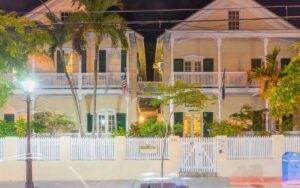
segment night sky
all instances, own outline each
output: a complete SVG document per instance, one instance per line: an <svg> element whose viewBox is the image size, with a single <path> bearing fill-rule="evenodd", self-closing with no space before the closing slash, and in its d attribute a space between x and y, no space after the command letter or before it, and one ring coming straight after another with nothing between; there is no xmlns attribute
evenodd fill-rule
<svg viewBox="0 0 300 188"><path fill-rule="evenodd" d="M182 8L180 9L189 8L201 8L211 2L213 0L123 0L125 10L133 10L156 9L171 9ZM162 24L159 28L159 24L154 24L150 25L136 25L133 29L144 35L145 39L147 62L148 78L150 81L153 77L152 68L152 64L154 60L154 56L155 42L156 37L165 30L173 26L174 25L168 24ZM182 11L180 12L162 12L140 13L127 13L123 15L126 19L130 21L143 20L160 20L185 19L196 11ZM7 11L28 12L37 6L41 4L39 0L0 0L0 9L3 9ZM300 5L300 0L255 0L259 3L265 6L282 5ZM288 16L300 16L300 8L292 7L288 7ZM275 8L271 10L281 16L285 16L285 8ZM300 28L300 19L294 20L288 20L293 24L299 28Z"/></svg>

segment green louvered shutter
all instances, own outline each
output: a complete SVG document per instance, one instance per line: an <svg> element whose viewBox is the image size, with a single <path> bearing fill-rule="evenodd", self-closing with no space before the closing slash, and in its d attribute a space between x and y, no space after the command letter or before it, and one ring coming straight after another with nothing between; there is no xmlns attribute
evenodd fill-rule
<svg viewBox="0 0 300 188"><path fill-rule="evenodd" d="M116 114L117 116L117 129L124 128L122 129L126 130L126 113L118 113Z"/></svg>
<svg viewBox="0 0 300 188"><path fill-rule="evenodd" d="M174 123L177 124L183 124L183 112L175 112L174 115Z"/></svg>
<svg viewBox="0 0 300 188"><path fill-rule="evenodd" d="M292 60L289 58L282 58L281 61L281 71L285 71L284 70L286 67L286 65L287 67L290 62Z"/></svg>
<svg viewBox="0 0 300 188"><path fill-rule="evenodd" d="M203 61L203 71L206 72L213 72L214 70L214 59L210 58L205 58Z"/></svg>
<svg viewBox="0 0 300 188"><path fill-rule="evenodd" d="M81 67L81 71L82 73L86 73L87 71L87 60L86 51L84 50L81 57L82 58L81 65L82 63Z"/></svg>
<svg viewBox="0 0 300 188"><path fill-rule="evenodd" d="M183 59L174 59L174 70L173 68L174 72L183 72Z"/></svg>
<svg viewBox="0 0 300 188"><path fill-rule="evenodd" d="M61 54L58 50L56 54L57 54L57 73L64 73L64 68L60 57L61 55ZM63 53L64 55L64 50Z"/></svg>
<svg viewBox="0 0 300 188"><path fill-rule="evenodd" d="M7 122L14 122L15 120L15 115L13 114L4 114L4 120Z"/></svg>
<svg viewBox="0 0 300 188"><path fill-rule="evenodd" d="M94 116L90 113L88 113L87 116L87 132L92 132L93 117Z"/></svg>
<svg viewBox="0 0 300 188"><path fill-rule="evenodd" d="M253 71L257 68L261 68L262 66L262 60L258 58L254 58L256 59L251 59L251 71Z"/></svg>
<svg viewBox="0 0 300 188"><path fill-rule="evenodd" d="M99 50L99 72L103 72L102 73L106 72L106 51L104 50Z"/></svg>
<svg viewBox="0 0 300 188"><path fill-rule="evenodd" d="M203 135L206 137L210 136L209 135L208 128L209 124L213 123L213 112L203 112L203 131L204 129Z"/></svg>
<svg viewBox="0 0 300 188"><path fill-rule="evenodd" d="M123 50L121 52L121 72L127 72L125 71L126 65L127 55L127 51Z"/></svg>

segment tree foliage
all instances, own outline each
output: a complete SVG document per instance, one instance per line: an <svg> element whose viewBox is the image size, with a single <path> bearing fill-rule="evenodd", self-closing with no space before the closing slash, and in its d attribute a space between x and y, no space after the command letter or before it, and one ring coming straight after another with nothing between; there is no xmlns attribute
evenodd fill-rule
<svg viewBox="0 0 300 188"><path fill-rule="evenodd" d="M300 53L298 53L292 60L289 64L285 69L284 72L286 75L281 81L280 85L276 88L273 89L270 96L270 104L272 107L272 113L276 116L274 117L280 118L285 115L287 116L291 114L296 111L300 111ZM296 46L297 49L299 49L300 43L299 41Z"/></svg>
<svg viewBox="0 0 300 188"><path fill-rule="evenodd" d="M34 114L34 118L32 122L32 127L42 127L44 128L44 132L51 134L49 135L54 135L58 133L62 133L71 131L72 130L76 127L74 122L67 117L66 115L53 112L45 111L43 112L38 112Z"/></svg>
<svg viewBox="0 0 300 188"><path fill-rule="evenodd" d="M150 102L150 105L154 106L163 105L170 105L172 100L173 105L174 103L175 108L181 105L184 105L190 108L191 111L199 111L206 107L209 101L210 101L215 98L210 98L201 92L198 88L201 85L198 83L194 83L190 84L183 81L184 80L179 80L174 83L175 84L170 86L166 84L162 83L156 85L156 90L151 94L155 96Z"/></svg>
<svg viewBox="0 0 300 188"><path fill-rule="evenodd" d="M26 72L27 68L28 56L32 53L39 52L43 52L43 47L45 43L50 42L46 31L38 27L38 25L24 17L19 17L15 12L7 13L0 10L0 77L0 106L4 105L13 88L12 80L6 78L3 74L11 73L13 71L17 73L17 78L22 78Z"/></svg>

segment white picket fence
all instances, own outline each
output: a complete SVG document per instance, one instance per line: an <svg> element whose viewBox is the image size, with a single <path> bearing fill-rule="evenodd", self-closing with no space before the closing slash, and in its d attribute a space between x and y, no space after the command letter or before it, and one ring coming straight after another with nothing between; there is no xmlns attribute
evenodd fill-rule
<svg viewBox="0 0 300 188"><path fill-rule="evenodd" d="M164 143L164 139L162 138L126 138L126 159L131 160L161 160L163 151ZM166 140L166 145L164 159L169 159L169 139ZM152 152L148 153L144 153L141 151L141 147L152 147L153 149L152 148L153 154Z"/></svg>
<svg viewBox="0 0 300 188"><path fill-rule="evenodd" d="M261 137L256 136L252 137L228 137L227 142L228 155L227 157L232 160L239 159L270 159L274 157L273 152L274 150L272 141L272 137Z"/></svg>
<svg viewBox="0 0 300 188"><path fill-rule="evenodd" d="M300 137L298 136L286 136L284 139L284 148L285 152L300 152Z"/></svg>
<svg viewBox="0 0 300 188"><path fill-rule="evenodd" d="M181 138L180 141L180 172L183 173L193 173L208 174L212 174L216 173L216 139L214 138Z"/></svg>
<svg viewBox="0 0 300 188"><path fill-rule="evenodd" d="M0 138L0 160L3 160L4 158L4 150L5 138Z"/></svg>
<svg viewBox="0 0 300 188"><path fill-rule="evenodd" d="M35 160L49 161L54 160L60 160L60 138L58 137L38 137L34 138L31 138L31 147L32 159ZM17 141L17 160L25 160L26 158L27 143L27 139L25 138L18 138Z"/></svg>
<svg viewBox="0 0 300 188"><path fill-rule="evenodd" d="M92 138L87 137L83 138L71 138L71 160L114 160L115 158L115 140L112 138L107 137L101 138Z"/></svg>

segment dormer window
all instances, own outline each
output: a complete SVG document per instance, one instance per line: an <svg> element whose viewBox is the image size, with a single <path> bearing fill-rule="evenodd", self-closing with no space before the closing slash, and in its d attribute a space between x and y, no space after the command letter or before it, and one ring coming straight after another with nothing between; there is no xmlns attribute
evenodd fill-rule
<svg viewBox="0 0 300 188"><path fill-rule="evenodd" d="M228 11L228 29L231 30L239 30L240 28L240 16L239 11L235 10L230 10L232 11Z"/></svg>
<svg viewBox="0 0 300 188"><path fill-rule="evenodd" d="M67 18L70 14L70 12L61 12L61 16L60 14L61 18L61 21L64 22L65 22Z"/></svg>

